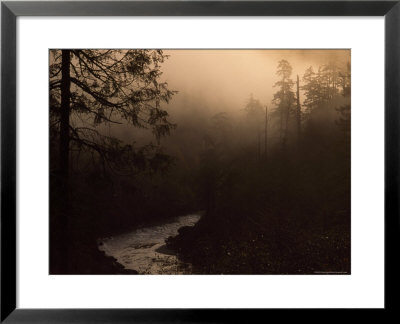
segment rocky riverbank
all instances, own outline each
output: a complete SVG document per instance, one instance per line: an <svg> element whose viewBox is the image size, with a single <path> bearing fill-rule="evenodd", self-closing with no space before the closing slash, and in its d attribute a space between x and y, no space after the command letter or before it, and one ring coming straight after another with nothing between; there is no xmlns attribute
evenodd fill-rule
<svg viewBox="0 0 400 324"><path fill-rule="evenodd" d="M122 264L118 263L116 259L115 258L111 256L107 256L104 251L98 251L98 263L97 272L100 274L115 274L119 275L120 274L124 275L127 274L137 274L139 273L135 270L131 269L126 269Z"/></svg>

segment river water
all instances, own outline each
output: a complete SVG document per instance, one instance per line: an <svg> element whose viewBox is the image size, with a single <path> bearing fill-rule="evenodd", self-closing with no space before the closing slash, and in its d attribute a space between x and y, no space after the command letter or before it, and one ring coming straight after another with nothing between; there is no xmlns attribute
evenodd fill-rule
<svg viewBox="0 0 400 324"><path fill-rule="evenodd" d="M113 257L126 268L135 270L142 274L191 274L191 265L180 261L173 252L165 247L165 239L171 236L176 236L178 233L178 229L184 226L194 226L199 220L201 216L198 214L191 214L189 215L181 216L170 222L165 224L138 229L131 232L113 237L104 238L99 240L99 249L103 251L109 256Z"/></svg>

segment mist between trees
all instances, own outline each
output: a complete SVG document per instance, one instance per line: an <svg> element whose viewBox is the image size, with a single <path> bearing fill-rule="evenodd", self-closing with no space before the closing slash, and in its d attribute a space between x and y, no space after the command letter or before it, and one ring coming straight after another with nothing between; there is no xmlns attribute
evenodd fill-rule
<svg viewBox="0 0 400 324"><path fill-rule="evenodd" d="M129 231L140 226L167 221L173 217L201 210L205 214L195 227L182 229L177 237L167 239L167 245L178 253L179 257L193 264L193 273L258 274L350 273L350 126L351 80L350 51L344 50L95 50L50 50L50 273L113 273L124 272L116 266L108 264L96 249L97 238Z"/></svg>

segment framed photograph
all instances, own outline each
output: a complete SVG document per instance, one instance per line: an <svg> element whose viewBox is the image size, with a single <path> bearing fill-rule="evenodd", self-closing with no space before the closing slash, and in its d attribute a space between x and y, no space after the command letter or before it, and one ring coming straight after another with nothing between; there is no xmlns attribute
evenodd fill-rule
<svg viewBox="0 0 400 324"><path fill-rule="evenodd" d="M393 262L399 246L399 212L398 201L400 6L398 1L56 1L3 1L1 5L1 320L7 323L34 322L69 323L104 322L242 322L273 309L393 309L398 279Z"/></svg>

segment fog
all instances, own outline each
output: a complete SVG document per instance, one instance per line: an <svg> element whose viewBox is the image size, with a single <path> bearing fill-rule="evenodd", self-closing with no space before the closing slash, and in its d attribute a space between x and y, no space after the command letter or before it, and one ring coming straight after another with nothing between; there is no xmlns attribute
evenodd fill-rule
<svg viewBox="0 0 400 324"><path fill-rule="evenodd" d="M276 73L278 62L283 59L288 61L293 67L292 79L295 79L297 74L301 78L308 67L313 66L315 72L319 66L333 62L342 66L350 61L350 50L165 50L165 54L170 56L163 65L163 77L168 83L171 89L175 89L180 92L173 98L172 104L191 96L202 99L219 110L236 111L242 108L251 93L265 105L271 105L273 94L277 90L272 87L278 80Z"/></svg>
<svg viewBox="0 0 400 324"><path fill-rule="evenodd" d="M271 112L277 107L272 103L273 95L278 91L274 85L279 79L276 73L279 60L287 60L293 68L291 78L294 82L299 74L301 88L303 84L302 78L307 68L312 67L316 73L319 67L333 63L341 69L345 69L346 64L350 63L350 50L163 50L168 57L161 66L162 74L160 80L167 83L169 88L177 92L168 104L163 103L161 107L169 113L171 122L177 123L179 130L187 126L188 120L192 119L197 123L204 118L210 118L218 112L227 112L231 117L238 118L243 117L243 110L251 94L263 107L267 106ZM106 134L116 136L125 142L129 143L133 141L141 144L153 141L151 132L144 129L135 129L125 123L121 125L107 125ZM304 91L300 89L300 103L304 102ZM205 120L203 127L208 127ZM306 108L302 104L301 111Z"/></svg>

